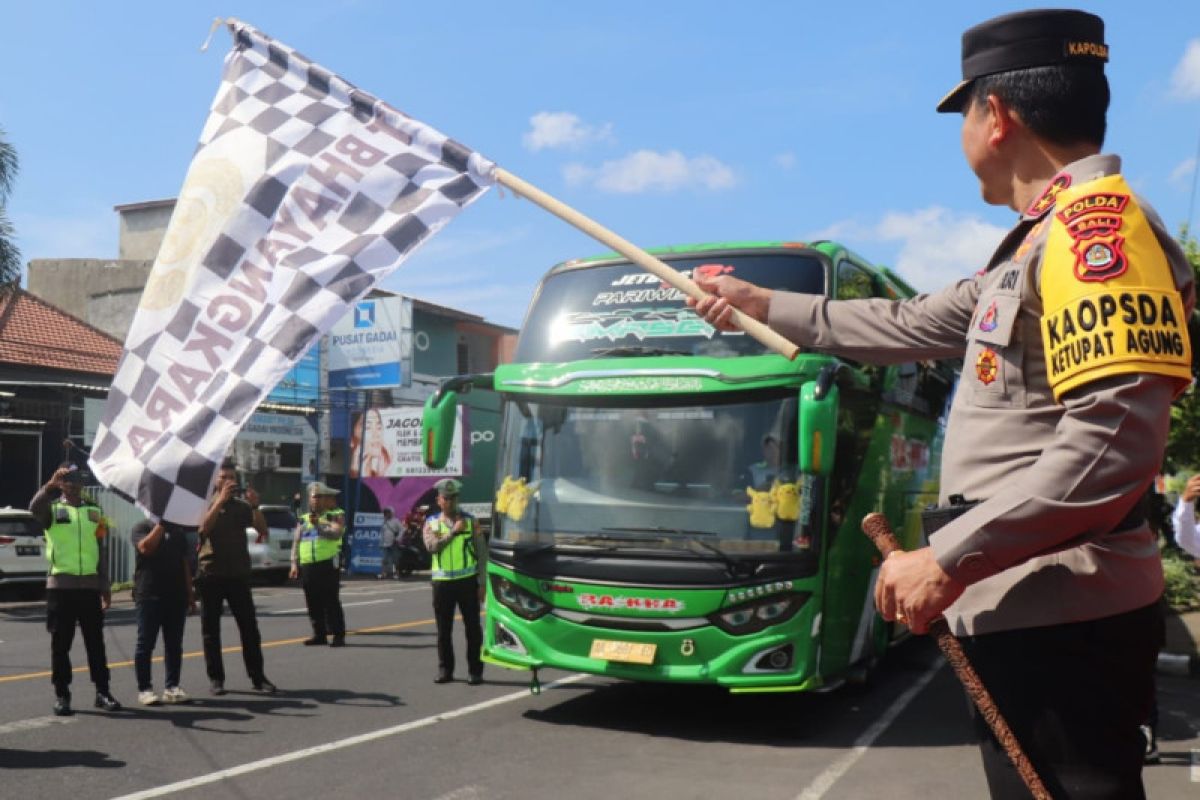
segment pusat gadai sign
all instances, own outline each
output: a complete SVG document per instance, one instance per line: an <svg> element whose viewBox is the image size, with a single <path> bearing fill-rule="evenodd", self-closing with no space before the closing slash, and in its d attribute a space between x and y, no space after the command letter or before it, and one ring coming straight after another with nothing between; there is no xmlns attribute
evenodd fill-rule
<svg viewBox="0 0 1200 800"><path fill-rule="evenodd" d="M393 296L361 300L353 304L349 312L334 325L329 340L329 385L331 389L361 389L400 387L411 385L412 335L412 304L409 298Z"/></svg>

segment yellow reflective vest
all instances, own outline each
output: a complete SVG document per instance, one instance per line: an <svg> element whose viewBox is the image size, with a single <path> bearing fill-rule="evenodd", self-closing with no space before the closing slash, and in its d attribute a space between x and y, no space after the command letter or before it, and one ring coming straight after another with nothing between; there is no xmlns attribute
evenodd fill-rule
<svg viewBox="0 0 1200 800"><path fill-rule="evenodd" d="M341 551L341 535L336 539L324 538L319 536L318 524L332 522L334 518L345 515L339 507L321 513L319 521L312 512L303 515L301 519L303 526L299 546L299 564L309 564L331 560ZM345 531L343 527L343 536Z"/></svg>
<svg viewBox="0 0 1200 800"><path fill-rule="evenodd" d="M53 502L51 506L51 524L46 533L47 544L46 557L51 565L50 573L82 576L98 574L100 551L98 532L104 523L101 508L87 503L78 507L62 502Z"/></svg>
<svg viewBox="0 0 1200 800"><path fill-rule="evenodd" d="M442 549L432 555L431 572L432 580L453 580L473 576L477 573L477 558L474 547L474 519L471 515L463 513L460 517L464 524L464 529L459 535L454 535ZM439 537L451 536L453 525L441 514L429 519L428 523Z"/></svg>

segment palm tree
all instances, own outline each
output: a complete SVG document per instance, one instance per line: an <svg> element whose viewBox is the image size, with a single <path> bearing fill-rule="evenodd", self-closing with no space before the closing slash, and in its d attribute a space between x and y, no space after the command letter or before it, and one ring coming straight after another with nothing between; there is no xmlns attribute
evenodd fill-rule
<svg viewBox="0 0 1200 800"><path fill-rule="evenodd" d="M18 160L15 148L7 141L4 130L0 127L0 291L18 286L21 274L21 259L19 250L14 242L15 232L7 216L6 209L6 201L11 192L18 169Z"/></svg>

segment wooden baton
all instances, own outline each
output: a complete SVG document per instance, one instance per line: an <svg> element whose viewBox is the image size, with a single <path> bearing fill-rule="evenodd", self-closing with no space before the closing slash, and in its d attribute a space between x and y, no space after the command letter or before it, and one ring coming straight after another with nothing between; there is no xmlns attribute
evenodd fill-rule
<svg viewBox="0 0 1200 800"><path fill-rule="evenodd" d="M1010 759L1035 800L1052 800L1042 781L984 685L970 663L959 642L950 631L945 618L940 616L929 623L929 632L935 639L940 649L963 685L968 695ZM885 516L876 512L867 515L862 522L862 530L874 543L884 559L901 548Z"/></svg>

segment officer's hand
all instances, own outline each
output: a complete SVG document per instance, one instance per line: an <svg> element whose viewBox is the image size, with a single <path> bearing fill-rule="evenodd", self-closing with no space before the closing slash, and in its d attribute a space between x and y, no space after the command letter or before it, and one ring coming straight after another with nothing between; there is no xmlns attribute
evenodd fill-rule
<svg viewBox="0 0 1200 800"><path fill-rule="evenodd" d="M1182 499L1188 502L1194 502L1200 495L1200 473L1189 478L1183 492Z"/></svg>
<svg viewBox="0 0 1200 800"><path fill-rule="evenodd" d="M888 621L897 621L907 625L915 634L927 633L929 623L936 618L963 593L966 587L945 573L935 559L931 548L925 547L911 552L894 551L882 564L875 589L875 603L882 617Z"/></svg>
<svg viewBox="0 0 1200 800"><path fill-rule="evenodd" d="M289 571L289 579L297 579L299 576L299 570L297 564L292 564Z"/></svg>
<svg viewBox="0 0 1200 800"><path fill-rule="evenodd" d="M111 604L111 591L103 591L100 598L101 602L101 610L104 611L110 608Z"/></svg>
<svg viewBox="0 0 1200 800"><path fill-rule="evenodd" d="M732 309L736 309L761 322L766 322L770 305L771 291L748 282L728 275L723 275L712 278L696 277L694 282L710 295L698 301L690 297L686 301L706 322L721 331L736 331L741 329L734 320Z"/></svg>
<svg viewBox="0 0 1200 800"><path fill-rule="evenodd" d="M51 488L61 488L62 480L73 470L63 467L56 470L46 484L46 487Z"/></svg>

